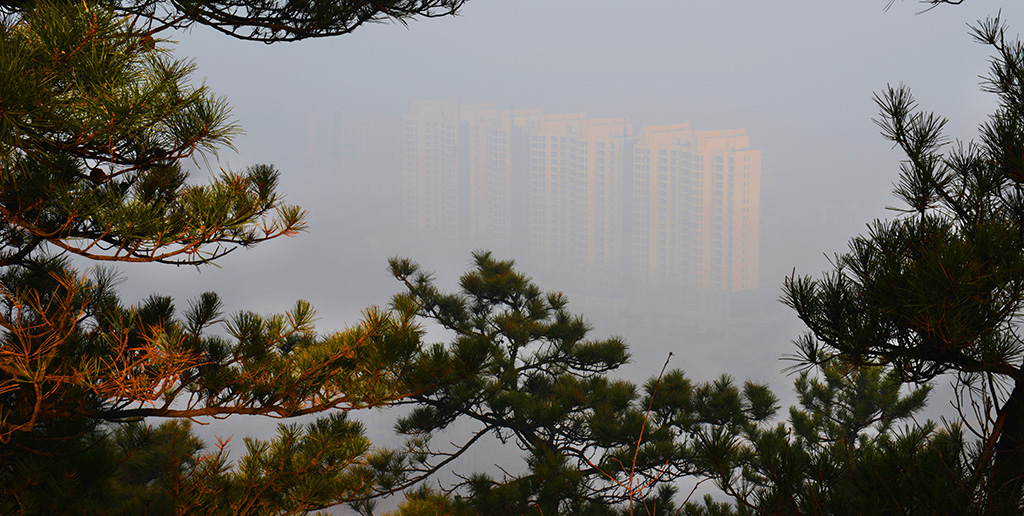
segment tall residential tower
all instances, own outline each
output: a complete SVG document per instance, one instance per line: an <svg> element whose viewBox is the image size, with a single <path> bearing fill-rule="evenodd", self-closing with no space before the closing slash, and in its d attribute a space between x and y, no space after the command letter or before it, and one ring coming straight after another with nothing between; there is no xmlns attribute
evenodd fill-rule
<svg viewBox="0 0 1024 516"><path fill-rule="evenodd" d="M626 118L589 119L583 114L544 114L539 110L501 111L489 104L461 105L451 100L415 103L403 120L407 195L406 210L413 228L455 238L468 238L486 247L528 246L533 255L548 257L565 266L597 266L592 270L631 271L632 275L656 283L727 292L754 289L758 283L760 151L752 148L745 130L696 132L686 124L648 126L635 134Z"/></svg>
<svg viewBox="0 0 1024 516"><path fill-rule="evenodd" d="M656 281L667 281L692 287L728 291L738 291L756 288L758 281L758 260L760 169L760 151L749 147L749 138L743 130L697 132L684 124L645 127L634 151L633 212L633 271L639 276Z"/></svg>

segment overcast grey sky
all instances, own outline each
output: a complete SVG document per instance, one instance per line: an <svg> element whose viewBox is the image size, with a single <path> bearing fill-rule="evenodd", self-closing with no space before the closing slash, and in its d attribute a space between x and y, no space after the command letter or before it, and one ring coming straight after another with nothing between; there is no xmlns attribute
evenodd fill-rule
<svg viewBox="0 0 1024 516"><path fill-rule="evenodd" d="M236 168L259 162L274 163L285 172L283 188L290 201L310 208L312 231L296 239L267 245L223 262L226 272L252 260L270 265L292 253L276 247L313 247L342 261L356 252L330 231L330 213L340 207L323 199L350 202L343 192L323 188L333 180L311 166L310 141L318 119L401 114L412 101L437 98L493 102L502 108L541 107L551 112L584 111L593 116L627 116L636 124L686 121L703 130L746 127L787 199L764 198L765 206L784 205L795 214L828 203L851 203L880 208L890 202L889 186L895 178L897 155L878 135L872 94L890 84L910 84L922 106L950 118L950 134L969 139L994 104L992 97L978 91L979 75L985 73L988 49L971 41L965 24L1001 9L1012 30L1024 26L1024 5L977 1L916 14L923 7L915 2L898 2L886 13L884 0L860 2L734 1L708 2L577 0L470 0L459 17L416 21L408 25L369 25L348 36L275 45L236 41L204 29L175 34L177 55L194 57L199 67L197 77L228 98L246 134L236 140L240 153L223 152L220 162ZM820 253L839 249L850 231L827 242L802 242L792 252L791 266L821 268ZM864 220L884 212L865 213Z"/></svg>
<svg viewBox="0 0 1024 516"><path fill-rule="evenodd" d="M656 373L667 350L683 345L673 364L701 377L728 371L789 389L792 381L778 372L785 364L764 361L788 351L801 325L776 300L783 277L792 270L813 275L827 267L825 255L845 249L845 242L874 217L886 216L900 156L878 134L872 93L902 82L911 86L921 105L949 118L949 135L969 140L994 105L994 98L978 90L991 50L971 41L966 24L1001 11L1013 34L1024 29L1024 4L976 0L919 14L922 4L901 1L885 12L886 1L470 0L459 17L363 27L350 36L269 46L237 41L204 29L175 34L177 55L195 57L200 78L234 105L234 114L248 133L236 139L239 153L223 152L220 163L237 169L253 163L274 163L284 172L282 191L309 211L310 232L229 255L215 268L125 267L124 298L133 302L156 290L183 300L208 289L222 293L230 310L282 311L298 299L309 299L320 310L322 330L340 329L367 305L384 303L398 286L386 276L386 257L399 254L418 259L448 282L468 265L470 246L459 250L461 261L437 264L429 259L452 254L429 249L430 239L407 246L381 235L393 230L371 205L382 200L355 198L321 168L311 142L321 121L335 117L398 116L415 100L450 98L466 102L492 102L505 109L539 107L555 113L582 111L594 116L627 116L634 124L688 122L702 131L746 127L753 146L763 150L764 172L775 177L762 191L761 314L768 323L756 342L734 339L726 345L709 344L729 338L727 334L673 344L616 327L645 360L642 370ZM607 327L595 319L596 337Z"/></svg>

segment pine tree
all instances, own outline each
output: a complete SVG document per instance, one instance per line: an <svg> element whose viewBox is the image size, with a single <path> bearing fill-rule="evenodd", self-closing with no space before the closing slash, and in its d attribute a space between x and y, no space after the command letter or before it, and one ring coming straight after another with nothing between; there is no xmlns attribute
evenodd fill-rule
<svg viewBox="0 0 1024 516"><path fill-rule="evenodd" d="M877 514L901 514L912 515L976 513L975 493L969 486L970 471L968 458L971 453L959 425L940 426L930 421L919 423L912 418L923 408L930 389L926 386L907 389L897 370L856 366L836 362L823 367L817 378L804 371L795 382L799 405L791 408L787 424L749 421L736 425L707 425L698 433L695 457L704 477L713 479L716 486L733 499L732 505L706 498L702 504L686 503L682 512L694 515L729 514L751 515L800 514L858 515Z"/></svg>
<svg viewBox="0 0 1024 516"><path fill-rule="evenodd" d="M282 0L111 0L100 3L103 8L125 19L132 19L136 29L152 36L168 29L187 29L197 24L210 27L221 33L238 39L268 43L334 36L347 34L366 24L392 22L406 23L417 18L432 18L455 15L467 0L322 0L301 2ZM0 0L0 13L17 16L31 9L36 0Z"/></svg>
<svg viewBox="0 0 1024 516"><path fill-rule="evenodd" d="M961 395L961 420L981 441L979 453L973 455L963 482L977 510L1019 514L1024 476L1024 350L1018 328L1024 303L1024 72L1024 45L1007 37L1005 26L998 17L979 23L972 31L975 39L996 51L984 89L998 96L999 108L981 127L977 142L949 144L943 132L944 118L919 110L907 87L891 87L876 98L882 113L877 122L886 138L898 145L906 155L894 193L906 204L901 217L872 224L867 235L852 239L848 253L835 257L835 269L819 279L795 276L786 281L784 298L806 324L810 332L798 341L801 359L808 364L842 363L892 368L904 382L929 382L950 374Z"/></svg>
<svg viewBox="0 0 1024 516"><path fill-rule="evenodd" d="M159 31L203 21L208 10L269 9L268 4L216 4L66 2L3 2L0 27L0 514L45 514L166 512L212 514L301 513L371 494L378 466L391 458L370 449L360 426L337 412L383 404L422 388L408 381L421 334L411 321L373 308L349 330L323 335L314 329L315 309L301 300L288 313L264 316L243 311L226 317L217 294L203 293L184 307L156 294L135 307L123 304L114 290L119 278L108 270L76 271L68 255L103 262L135 262L203 266L235 250L304 230L303 210L282 203L277 193L278 171L268 164L223 171L205 185L190 181L185 160L215 156L239 133L225 100L191 81L192 63L173 57ZM236 468L221 448L206 451L185 425L174 421L154 428L139 422L148 417L184 419L252 414L283 418L336 411L303 427L283 425L273 439L248 441ZM385 14L402 17L436 4L419 3L391 8L362 6L366 22ZM271 40L341 33L356 27L350 24L320 31L273 33ZM277 15L315 25L323 20L278 6ZM276 27L271 17L252 22ZM303 4L300 10L319 12L320 7ZM324 15L342 23L332 7Z"/></svg>
<svg viewBox="0 0 1024 516"><path fill-rule="evenodd" d="M417 315L424 325L438 326L448 332L451 341L425 348L417 371L425 376L414 383L437 385L398 403L413 404L413 410L399 421L396 429L410 437L402 468L409 483L454 461L477 443L495 439L521 451L522 463L501 465L505 474L498 478L479 472L458 472L463 481L448 487L447 494L427 489L410 492L399 514L617 514L621 511L670 515L674 481L701 471L695 467L695 436L705 424L730 425L762 421L774 414L776 399L765 386L749 383L738 389L727 377L709 383L693 383L679 370L666 371L641 386L610 376L630 358L621 339L589 340L587 322L569 312L566 298L560 293L544 292L508 262L493 259L487 252L475 255L475 268L460 278L460 292L448 294L438 289L431 277L409 260L392 260L392 274L406 285L407 292L394 298L393 307L400 313ZM431 438L457 424L474 428L462 442L437 446Z"/></svg>

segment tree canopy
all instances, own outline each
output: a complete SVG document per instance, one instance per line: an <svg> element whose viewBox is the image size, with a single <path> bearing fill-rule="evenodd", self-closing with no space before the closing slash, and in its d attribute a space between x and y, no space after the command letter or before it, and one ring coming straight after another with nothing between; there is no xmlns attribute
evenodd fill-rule
<svg viewBox="0 0 1024 516"><path fill-rule="evenodd" d="M219 172L205 185L190 178L191 167L205 165L239 133L226 101L192 80L193 64L172 56L166 42L155 37L162 28L186 26L187 17L159 26L128 17L134 9L156 21L172 9L194 10L174 2L137 5L47 1L5 3L0 31L0 427L0 510L3 514L134 512L137 503L150 503L152 511L243 514L310 511L368 494L374 483L371 464L380 458L362 435L362 427L336 412L383 404L422 388L406 381L418 349L419 329L391 312L369 308L362 321L343 331L320 335L314 328L315 309L301 300L286 314L262 315L244 311L227 315L217 294L205 292L183 306L156 294L131 307L117 298L117 274L108 269L78 270L68 256L102 262L140 262L200 266L212 263L232 251L304 230L304 211L283 203L277 191L279 172L269 164ZM153 429L139 422L145 417L184 418L254 414L284 418L335 411L304 427L283 426L275 439L249 441L237 467L228 461L225 449L204 450L185 424L172 422ZM269 16L253 22L278 26ZM152 457L155 464L140 464L139 457Z"/></svg>
<svg viewBox="0 0 1024 516"><path fill-rule="evenodd" d="M115 420L153 415L182 417L238 413L297 415L330 408L371 404L395 394L380 386L393 383L383 364L397 364L410 347L389 339L409 339L413 332L386 314L371 312L363 326L328 337L317 336L313 329L314 309L301 301L288 314L266 317L242 312L228 319L227 335L208 335L210 326L224 319L218 297L210 292L198 297L179 318L170 299L153 296L136 309L120 307L108 273L96 272L90 278L74 271L56 250L102 261L142 261L197 265L211 262L235 249L302 230L303 211L280 202L276 193L277 171L261 164L238 173L225 170L208 185L189 185L181 160L227 143L233 129L223 100L187 83L189 69L107 12L80 5L39 4L0 35L0 51L12 57L4 59L3 168L0 202L3 226L3 277L4 377L0 392L33 401L7 403L0 417L4 439L53 417L84 416ZM372 346L388 355L375 364L361 362L371 356L353 350ZM367 369L382 377L365 376Z"/></svg>
<svg viewBox="0 0 1024 516"><path fill-rule="evenodd" d="M283 0L230 0L224 1L192 0L140 0L136 1L104 0L96 5L131 21L133 27L146 34L152 35L168 29L184 29L196 25L208 26L221 33L238 39L270 43L349 34L364 24L390 22L406 23L414 18L432 18L455 15L467 0L388 0L384 1L352 0L297 1ZM0 13L17 16L32 9L36 0L1 0Z"/></svg>
<svg viewBox="0 0 1024 516"><path fill-rule="evenodd" d="M1024 347L1018 330L1024 302L1024 63L1024 44L1007 37L1007 26L996 16L974 26L973 37L996 52L983 89L996 95L1000 106L980 128L978 141L950 143L943 132L944 118L920 110L907 87L890 87L876 98L882 112L877 121L883 135L906 153L894 193L906 205L900 218L872 223L869 234L852 239L849 252L836 257L834 270L817 279L793 276L785 284L784 299L807 325L809 332L797 342L800 360L809 365L848 363L857 366L891 367L903 381L921 383L952 373L965 411L960 417L981 441L978 453L968 456L970 473L963 482L979 507L1015 511L1019 508L1024 467Z"/></svg>
<svg viewBox="0 0 1024 516"><path fill-rule="evenodd" d="M410 437L402 471L414 477L432 473L453 461L482 440L515 446L522 454L522 465L505 465L500 479L484 472L465 473L445 494L426 489L409 493L400 514L420 514L431 511L477 514L612 514L632 510L669 514L676 480L702 472L698 462L706 428L761 422L775 414L777 400L765 386L749 382L738 388L727 376L712 382L692 382L679 370L664 371L641 386L611 376L629 358L622 339L588 340L589 324L570 313L562 293L544 292L509 262L496 260L488 253L477 253L473 270L461 276L459 293L443 293L417 265L407 260L392 260L391 271L406 287L406 292L395 297L392 304L401 313L411 313L446 330L451 340L424 349L421 370L438 379L437 385L397 403L414 405L412 411L398 421L397 430ZM461 442L438 446L431 438L456 426L473 428Z"/></svg>

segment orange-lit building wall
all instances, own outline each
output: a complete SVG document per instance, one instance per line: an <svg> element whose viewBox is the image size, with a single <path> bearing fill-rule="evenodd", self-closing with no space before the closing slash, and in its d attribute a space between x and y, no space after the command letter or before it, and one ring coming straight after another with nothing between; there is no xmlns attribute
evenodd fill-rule
<svg viewBox="0 0 1024 516"><path fill-rule="evenodd" d="M634 152L632 260L634 273L653 280L666 280L693 287L726 291L740 291L756 288L758 281L757 267L759 223L760 151L749 148L749 139L744 130L696 132L685 124L645 127Z"/></svg>
<svg viewBox="0 0 1024 516"><path fill-rule="evenodd" d="M568 257L572 254L574 236L570 230L578 212L573 194L579 187L572 166L576 152L576 143L584 115L580 113L575 114L545 115L536 120L530 130L531 156L529 201L530 249L533 254Z"/></svg>
<svg viewBox="0 0 1024 516"><path fill-rule="evenodd" d="M652 281L728 292L754 289L758 284L760 177L761 151L752 148L746 130L696 131L687 124L646 126L636 135L626 118L588 119L583 113L545 114L539 109L506 111L489 104L461 105L453 101L416 102L403 119L403 142L405 146L406 208L412 228L455 238L470 238L487 248L516 248L526 243L533 255L555 258L564 265L597 265L632 270L632 274Z"/></svg>
<svg viewBox="0 0 1024 516"><path fill-rule="evenodd" d="M490 247L506 247L512 244L515 222L526 217L526 208L517 209L516 176L524 176L520 190L524 191L530 164L518 162L519 149L527 145L522 141L531 121L537 119L542 111L538 109L511 111L498 110L491 104L462 105L450 100L415 102L403 118L405 212L412 229L434 232L450 238L473 238Z"/></svg>
<svg viewBox="0 0 1024 516"><path fill-rule="evenodd" d="M628 165L630 124L625 118L587 119L581 114L543 115L531 125L530 250L535 254L565 257L579 263L607 265L617 265L622 262L625 243L624 231L626 182L630 173Z"/></svg>

